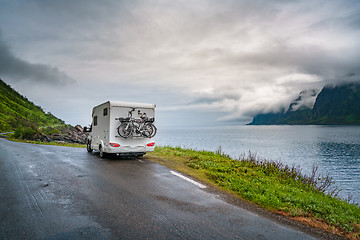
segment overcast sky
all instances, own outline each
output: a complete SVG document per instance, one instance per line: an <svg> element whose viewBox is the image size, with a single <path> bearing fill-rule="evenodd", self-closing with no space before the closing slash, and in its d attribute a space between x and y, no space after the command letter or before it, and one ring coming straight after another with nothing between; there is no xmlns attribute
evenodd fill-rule
<svg viewBox="0 0 360 240"><path fill-rule="evenodd" d="M160 126L249 123L255 114L276 111L287 106L303 90L314 89L319 90L327 83L338 84L343 82L360 81L360 0L311 0L307 1L265 0L171 0L167 1L137 0L122 1L118 0L51 0L0 0L0 78L38 105L69 123L85 125L90 123L92 107L108 100L155 103L157 107L157 121Z"/></svg>

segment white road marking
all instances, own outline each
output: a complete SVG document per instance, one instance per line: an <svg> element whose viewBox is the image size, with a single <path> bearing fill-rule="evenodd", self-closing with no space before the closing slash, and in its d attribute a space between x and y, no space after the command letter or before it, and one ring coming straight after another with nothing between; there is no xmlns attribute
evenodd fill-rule
<svg viewBox="0 0 360 240"><path fill-rule="evenodd" d="M206 186L195 181L189 178L184 176L181 174L174 171L170 171L172 174L177 176L197 186L201 188L206 188Z"/></svg>
<svg viewBox="0 0 360 240"><path fill-rule="evenodd" d="M143 163L143 160L137 160L142 163Z"/></svg>

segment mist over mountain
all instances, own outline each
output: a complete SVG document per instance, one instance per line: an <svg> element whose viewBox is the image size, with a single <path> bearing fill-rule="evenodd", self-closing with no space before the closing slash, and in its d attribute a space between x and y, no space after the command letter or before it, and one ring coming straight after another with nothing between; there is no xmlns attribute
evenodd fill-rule
<svg viewBox="0 0 360 240"><path fill-rule="evenodd" d="M297 99L294 100L289 106L287 110L283 109L279 112L275 113L262 113L255 116L249 125L266 125L289 124L360 124L360 83L351 83L347 84L335 86L331 85L324 86L318 95L315 90L302 91ZM312 104L312 99L316 99L314 103Z"/></svg>

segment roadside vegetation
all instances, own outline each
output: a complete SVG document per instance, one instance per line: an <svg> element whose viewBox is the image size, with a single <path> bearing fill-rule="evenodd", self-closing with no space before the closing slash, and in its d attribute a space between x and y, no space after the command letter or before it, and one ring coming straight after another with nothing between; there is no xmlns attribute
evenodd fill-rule
<svg viewBox="0 0 360 240"><path fill-rule="evenodd" d="M36 140L28 140L20 138L16 138L12 135L14 134L8 134L10 135L6 138L9 140L17 142L21 142L34 144L47 145L64 146L69 147L86 148L86 146L85 144L73 143L63 142L55 141L51 142Z"/></svg>
<svg viewBox="0 0 360 240"><path fill-rule="evenodd" d="M62 130L66 128L68 126L64 125L60 125L56 127L48 127L38 128L34 126L26 127L24 127L20 126L16 128L11 136L14 139L34 141L36 139L40 140L41 138L45 138L45 136L52 134L60 134Z"/></svg>
<svg viewBox="0 0 360 240"><path fill-rule="evenodd" d="M237 160L232 159L227 155L221 152L221 149L215 152L203 151L198 151L176 147L156 147L154 152L147 155L149 159L160 163L171 168L182 172L217 188L224 190L250 202L252 202L264 208L306 223L347 237L351 239L360 239L360 209L357 204L342 200L337 197L338 190L331 188L333 182L330 177L317 176L315 166L311 176L303 175L300 170L294 166L290 167L279 162L269 161L257 158L256 155L249 153L249 156L243 156Z"/></svg>
<svg viewBox="0 0 360 240"><path fill-rule="evenodd" d="M31 143L35 144L52 145L64 146L73 147L86 147L83 140L87 138L87 134L74 127L70 125L62 125L54 127L32 128L26 128L18 127L14 132L1 136L13 141Z"/></svg>

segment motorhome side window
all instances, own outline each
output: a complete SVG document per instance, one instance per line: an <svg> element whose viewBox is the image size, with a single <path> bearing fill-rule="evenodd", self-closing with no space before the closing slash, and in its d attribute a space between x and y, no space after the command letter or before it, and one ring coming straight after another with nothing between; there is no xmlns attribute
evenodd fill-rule
<svg viewBox="0 0 360 240"><path fill-rule="evenodd" d="M107 116L108 114L108 108L104 108L103 111L103 116Z"/></svg>
<svg viewBox="0 0 360 240"><path fill-rule="evenodd" d="M94 116L93 121L94 126L97 126L97 116Z"/></svg>

